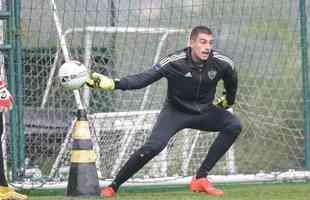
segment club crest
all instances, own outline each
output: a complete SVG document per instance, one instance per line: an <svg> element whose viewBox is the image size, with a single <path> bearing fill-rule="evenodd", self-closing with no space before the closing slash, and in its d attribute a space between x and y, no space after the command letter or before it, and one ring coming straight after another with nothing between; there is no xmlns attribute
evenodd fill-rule
<svg viewBox="0 0 310 200"><path fill-rule="evenodd" d="M210 80L212 80L216 77L217 73L217 71L213 70L209 71L208 72L208 76Z"/></svg>

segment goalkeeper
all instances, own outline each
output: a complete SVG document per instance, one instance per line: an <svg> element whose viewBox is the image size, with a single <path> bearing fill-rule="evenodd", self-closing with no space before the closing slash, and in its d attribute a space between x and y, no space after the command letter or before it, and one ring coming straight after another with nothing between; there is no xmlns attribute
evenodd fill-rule
<svg viewBox="0 0 310 200"><path fill-rule="evenodd" d="M14 199L15 200L24 200L28 199L26 195L23 195L18 193L13 190L15 189L10 188L6 180L4 169L3 160L2 148L0 145L0 200ZM5 81L0 79L0 113L1 111L0 118L0 140L4 131L3 116L5 111L7 111L11 109L13 105L13 99L6 87Z"/></svg>
<svg viewBox="0 0 310 200"><path fill-rule="evenodd" d="M197 26L191 30L189 46L166 57L149 69L141 73L125 77L118 80L114 80L94 72L86 83L89 87L101 89L105 91L111 91L115 89L127 90L140 89L164 77L168 80L168 87L167 96L163 107L158 117L157 121L147 142L131 156L127 162L121 169L111 184L107 187L101 190L101 196L106 197L114 197L119 187L145 165L149 161L163 150L168 143L169 139L182 129L189 128L207 131L218 131L220 132L210 148L208 153L190 184L191 191L196 192L204 192L209 195L218 196L222 196L225 192L214 187L212 183L208 180L208 174L217 162L228 150L241 132L241 127L240 120L234 115L226 110L234 104L237 88L237 74L232 61L227 57L213 50L214 38L212 31L208 27L202 26ZM215 96L217 83L221 80L224 81L225 96L219 99L215 106L213 103Z"/></svg>

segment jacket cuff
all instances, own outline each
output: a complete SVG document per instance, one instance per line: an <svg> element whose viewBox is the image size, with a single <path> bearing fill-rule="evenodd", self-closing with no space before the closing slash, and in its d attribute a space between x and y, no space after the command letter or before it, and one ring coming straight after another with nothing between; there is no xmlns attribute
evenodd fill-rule
<svg viewBox="0 0 310 200"><path fill-rule="evenodd" d="M227 95L226 93L226 98L228 105L232 106L233 105L235 101L235 97L232 95Z"/></svg>
<svg viewBox="0 0 310 200"><path fill-rule="evenodd" d="M120 89L120 80L119 79L115 79L113 80L115 85L114 84L114 89Z"/></svg>

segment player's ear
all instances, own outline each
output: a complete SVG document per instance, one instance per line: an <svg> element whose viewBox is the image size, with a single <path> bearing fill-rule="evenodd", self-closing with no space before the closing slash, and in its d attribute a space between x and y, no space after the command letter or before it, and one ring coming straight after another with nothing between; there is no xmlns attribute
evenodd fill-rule
<svg viewBox="0 0 310 200"><path fill-rule="evenodd" d="M192 47L195 41L193 40L195 39L189 39L188 42L188 46L191 47Z"/></svg>

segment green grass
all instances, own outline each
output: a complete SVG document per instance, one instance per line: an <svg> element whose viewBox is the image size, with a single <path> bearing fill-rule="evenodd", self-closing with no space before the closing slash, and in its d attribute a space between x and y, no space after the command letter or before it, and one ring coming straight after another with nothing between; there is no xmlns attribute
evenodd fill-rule
<svg viewBox="0 0 310 200"><path fill-rule="evenodd" d="M137 188L123 188L118 192L117 200L187 200L203 200L207 199L218 200L310 200L310 183L282 183L280 184L246 184L221 185L218 187L225 191L225 197L211 197L201 193L193 193L188 190L188 186L153 188L155 187ZM64 196L64 191L51 191L47 190L43 191L33 190L35 191L25 191L23 192L29 195L30 200L98 200L103 198L97 197L81 197L77 198L67 197Z"/></svg>

